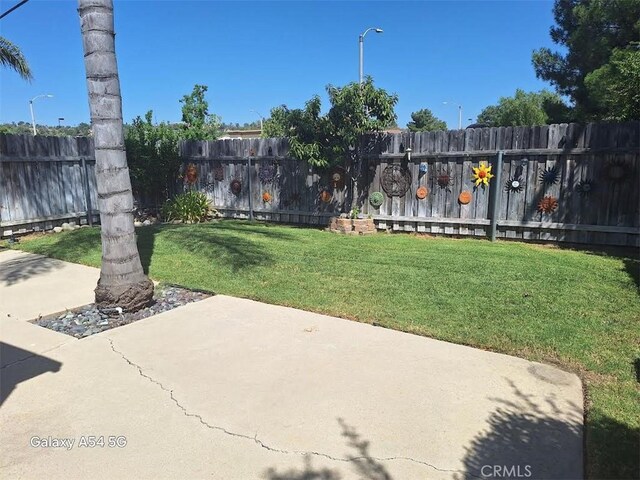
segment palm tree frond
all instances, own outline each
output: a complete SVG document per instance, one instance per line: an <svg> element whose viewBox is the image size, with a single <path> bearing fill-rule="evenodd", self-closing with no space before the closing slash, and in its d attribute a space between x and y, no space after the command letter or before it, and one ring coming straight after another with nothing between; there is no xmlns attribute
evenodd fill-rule
<svg viewBox="0 0 640 480"><path fill-rule="evenodd" d="M29 66L24 56L18 47L5 38L0 36L0 65L14 70L24 79L30 81L33 77Z"/></svg>

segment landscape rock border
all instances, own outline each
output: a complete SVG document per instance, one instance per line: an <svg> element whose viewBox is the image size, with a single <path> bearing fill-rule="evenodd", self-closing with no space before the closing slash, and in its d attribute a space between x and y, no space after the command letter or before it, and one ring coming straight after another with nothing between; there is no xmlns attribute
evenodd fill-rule
<svg viewBox="0 0 640 480"><path fill-rule="evenodd" d="M95 304L90 304L63 312L45 316L31 321L30 323L78 338L84 338L88 336L135 322L184 305L211 297L213 293L197 290L191 290L173 285L156 286L153 303L149 306L133 313L127 313L117 309L112 311L100 311Z"/></svg>

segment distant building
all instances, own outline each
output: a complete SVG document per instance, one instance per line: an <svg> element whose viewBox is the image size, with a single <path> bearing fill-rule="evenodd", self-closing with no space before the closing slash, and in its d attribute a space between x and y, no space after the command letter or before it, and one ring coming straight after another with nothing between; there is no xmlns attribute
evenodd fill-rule
<svg viewBox="0 0 640 480"><path fill-rule="evenodd" d="M234 139L242 139L261 138L261 129L247 129L245 130L227 130L223 132L222 136L218 138L219 140Z"/></svg>

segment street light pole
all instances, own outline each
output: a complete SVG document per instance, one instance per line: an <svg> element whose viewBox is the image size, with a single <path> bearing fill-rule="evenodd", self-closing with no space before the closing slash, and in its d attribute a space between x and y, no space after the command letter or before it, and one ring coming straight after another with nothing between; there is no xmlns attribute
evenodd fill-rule
<svg viewBox="0 0 640 480"><path fill-rule="evenodd" d="M32 121L33 135L36 136L37 134L35 119L34 111L33 107L33 103L36 99L44 97L48 98L52 98L54 96L50 94L42 94L34 97L30 100L29 101L30 110Z"/></svg>
<svg viewBox="0 0 640 480"><path fill-rule="evenodd" d="M375 28L371 27L364 31L359 37L359 84L361 85L364 80L364 68L363 64L364 46L364 38L369 31L373 30L377 33L383 33L383 30L379 28Z"/></svg>
<svg viewBox="0 0 640 480"><path fill-rule="evenodd" d="M456 105L457 103L458 111L458 130L462 129L462 105L457 102L444 101L443 104L448 105Z"/></svg>

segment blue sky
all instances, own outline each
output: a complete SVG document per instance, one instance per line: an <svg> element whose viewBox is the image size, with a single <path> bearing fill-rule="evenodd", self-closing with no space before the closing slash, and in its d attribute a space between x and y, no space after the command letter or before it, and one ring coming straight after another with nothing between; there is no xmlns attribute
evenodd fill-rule
<svg viewBox="0 0 640 480"><path fill-rule="evenodd" d="M454 129L457 125L457 108L443 101L459 102L463 107L463 124L501 96L512 95L517 87L533 91L551 87L535 77L530 54L536 48L552 45L548 32L553 23L551 0L471 1L339 1L258 1L165 1L115 0L116 46L120 73L125 122L153 108L155 120L179 121L180 113L179 97L190 92L195 83L208 84L210 109L227 122L249 122L257 119L254 109L266 117L272 107L282 104L298 108L314 94L322 94L326 108L325 85L343 85L358 78L358 35L368 27L384 28L384 34L368 33L365 42L365 73L373 76L376 85L399 95L397 110L399 126L405 127L412 111L427 107ZM32 0L0 21L0 34L20 46L31 65L36 80L29 84L7 69L0 70L0 122L29 121L28 99L47 92L55 97L36 101L36 121L54 125L61 116L69 126L89 119L77 4L75 0ZM19 0L0 0L2 12Z"/></svg>

